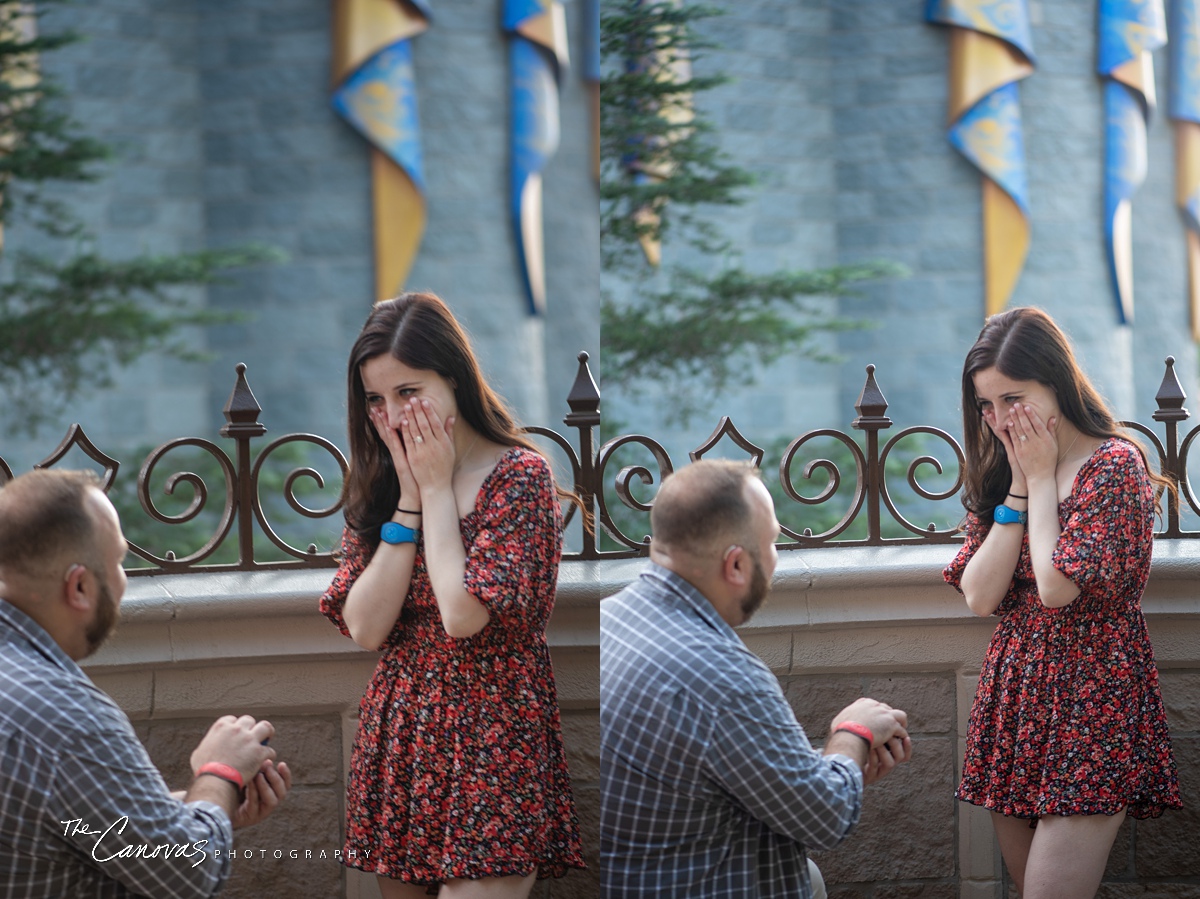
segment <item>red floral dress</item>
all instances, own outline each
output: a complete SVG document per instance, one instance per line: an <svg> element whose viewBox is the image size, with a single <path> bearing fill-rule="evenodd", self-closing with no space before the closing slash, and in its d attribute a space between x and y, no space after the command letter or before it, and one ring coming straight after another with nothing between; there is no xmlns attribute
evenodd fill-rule
<svg viewBox="0 0 1200 899"><path fill-rule="evenodd" d="M1001 618L984 658L968 728L963 774L956 797L1008 816L1115 814L1125 807L1133 818L1155 817L1182 804L1154 657L1140 603L1150 570L1154 511L1152 485L1135 446L1111 437L1081 466L1071 495L1058 506L1062 531L1052 557L1054 566L1080 588L1080 595L1064 609L1046 609L1039 600L1026 537L1011 586L995 613ZM943 576L960 592L962 572L988 532L977 517L969 514L964 545Z"/></svg>
<svg viewBox="0 0 1200 899"><path fill-rule="evenodd" d="M526 875L537 869L539 877L562 876L569 867L585 867L561 736L560 717L545 629L553 607L561 549L560 514L549 466L541 455L516 447L504 455L482 485L474 510L460 522L467 555L464 585L488 610L492 619L478 635L452 640L444 631L419 544L407 597L363 698L347 784L346 864L376 874L414 883L435 884L450 879ZM351 586L374 552L347 528L342 543L343 559L320 609L348 636L341 609Z"/></svg>

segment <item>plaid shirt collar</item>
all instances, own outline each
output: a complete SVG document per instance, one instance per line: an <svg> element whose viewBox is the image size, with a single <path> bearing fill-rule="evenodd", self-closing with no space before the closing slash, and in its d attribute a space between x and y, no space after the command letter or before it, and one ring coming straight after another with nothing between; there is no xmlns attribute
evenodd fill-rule
<svg viewBox="0 0 1200 899"><path fill-rule="evenodd" d="M35 649L51 663L69 673L87 679L79 665L71 659L43 627L26 613L6 599L0 597L0 641L22 639Z"/></svg>

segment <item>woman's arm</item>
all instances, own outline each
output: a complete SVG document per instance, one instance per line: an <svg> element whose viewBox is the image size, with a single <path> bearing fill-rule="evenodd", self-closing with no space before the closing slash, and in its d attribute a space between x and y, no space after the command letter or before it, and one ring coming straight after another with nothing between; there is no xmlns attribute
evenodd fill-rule
<svg viewBox="0 0 1200 899"><path fill-rule="evenodd" d="M446 634L455 639L473 636L484 628L490 619L488 611L479 600L465 589L466 553L463 543L456 501L452 489L447 485L445 489L436 491L425 503L426 517L425 547L426 561L430 581Z"/></svg>
<svg viewBox="0 0 1200 899"><path fill-rule="evenodd" d="M1057 473L1058 461L1058 444L1053 428L1055 421L1054 417L1044 424L1035 410L1026 404L1014 404L1012 416L1012 435L1015 453L1028 484L1029 508L1028 520L1030 556L1040 601L1046 608L1062 608L1070 604L1079 594L1079 588L1053 565L1052 559L1061 531L1059 518Z"/></svg>
<svg viewBox="0 0 1200 899"><path fill-rule="evenodd" d="M443 423L427 401L414 401L404 423L405 445L411 447L409 459L420 489L425 522L424 541L426 565L431 585L446 634L455 639L467 638L480 632L489 622L490 616L485 606L465 588L466 556L453 484L455 453L453 438L453 416Z"/></svg>
<svg viewBox="0 0 1200 899"><path fill-rule="evenodd" d="M1011 586L1020 555L1025 528L1016 524L993 524L988 534L964 569L960 586L968 606L974 614L985 617L994 613Z"/></svg>
<svg viewBox="0 0 1200 899"><path fill-rule="evenodd" d="M1061 533L1058 506L1058 490L1055 477L1030 481L1029 537L1030 557L1040 600L1046 608L1063 608L1076 599L1080 592L1079 587L1064 575L1054 566L1052 558Z"/></svg>
<svg viewBox="0 0 1200 899"><path fill-rule="evenodd" d="M408 592L416 554L416 545L411 543L393 545L381 541L370 562L351 586L341 612L352 638L358 645L373 651L381 647L398 619ZM391 520L414 529L420 528L422 515L396 512Z"/></svg>
<svg viewBox="0 0 1200 899"><path fill-rule="evenodd" d="M963 571L960 586L969 608L977 615L985 617L994 613L1010 589L1020 556L1025 528L1018 524L993 524L986 537ZM1001 442L1009 462L1012 477L1010 491L1004 503L1017 511L1025 511L1027 507L1027 489L1023 471L1016 459L1009 430L998 423L994 411L989 408L983 415L984 423Z"/></svg>
<svg viewBox="0 0 1200 899"><path fill-rule="evenodd" d="M393 545L381 541L370 562L350 587L341 613L352 638L358 645L373 651L379 649L392 630L399 616L409 589L417 545L408 543ZM408 460L408 454L396 429L389 426L383 406L371 406L369 414L373 425L391 455L399 483L404 512L396 511L390 520L413 529L422 527L422 509L420 493Z"/></svg>

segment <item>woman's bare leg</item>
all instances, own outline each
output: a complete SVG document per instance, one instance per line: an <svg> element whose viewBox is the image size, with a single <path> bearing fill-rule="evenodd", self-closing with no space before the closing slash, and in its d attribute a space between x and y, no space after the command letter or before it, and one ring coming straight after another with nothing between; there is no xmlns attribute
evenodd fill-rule
<svg viewBox="0 0 1200 899"><path fill-rule="evenodd" d="M1046 816L1040 819L1030 849L1025 870L1025 887L1022 893L1023 899L1093 899L1098 888L1117 832L1126 815L1124 810L1115 815Z"/></svg>
<svg viewBox="0 0 1200 899"><path fill-rule="evenodd" d="M993 824L998 839L1005 864L1017 887L1019 893L1023 896L1026 868L1032 842L1036 831L1030 827L1030 820L1006 816L992 811Z"/></svg>
<svg viewBox="0 0 1200 899"><path fill-rule="evenodd" d="M444 883L439 893L439 899L527 899L536 879L536 871L526 876L517 875L506 877L492 877L475 880L461 879L453 879Z"/></svg>
<svg viewBox="0 0 1200 899"><path fill-rule="evenodd" d="M377 882L382 899L427 899L427 888L422 885L409 883L378 875Z"/></svg>

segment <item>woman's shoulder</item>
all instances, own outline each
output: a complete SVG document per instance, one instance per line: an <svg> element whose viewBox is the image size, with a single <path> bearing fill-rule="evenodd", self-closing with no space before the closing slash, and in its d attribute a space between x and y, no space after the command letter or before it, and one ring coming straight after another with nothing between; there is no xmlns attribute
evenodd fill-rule
<svg viewBox="0 0 1200 899"><path fill-rule="evenodd" d="M1142 453L1134 443L1123 437L1115 436L1104 439L1094 453L1090 461L1094 464L1103 467L1121 467L1129 465L1144 469L1145 465Z"/></svg>
<svg viewBox="0 0 1200 899"><path fill-rule="evenodd" d="M1081 468L1077 477L1077 483L1087 485L1082 489L1106 491L1115 488L1118 484L1139 485L1149 482L1149 474L1144 456L1136 444L1123 437L1113 436L1104 439Z"/></svg>
<svg viewBox="0 0 1200 899"><path fill-rule="evenodd" d="M551 470L548 462L544 456L537 452L521 446L513 446L506 449L502 454L495 468L518 476L535 477L550 477Z"/></svg>
<svg viewBox="0 0 1200 899"><path fill-rule="evenodd" d="M554 483L551 468L545 457L536 452L520 446L499 448L499 457L482 484L481 492L489 495L541 493L552 489Z"/></svg>

